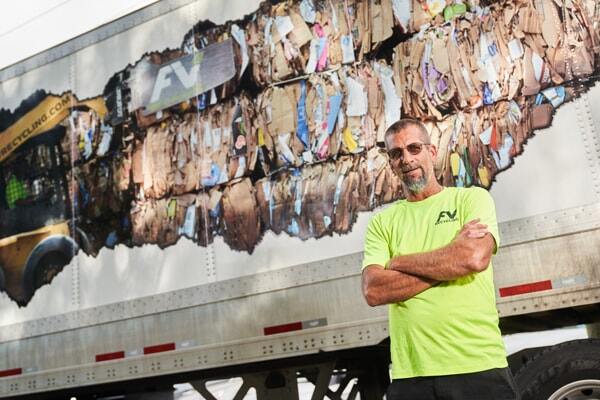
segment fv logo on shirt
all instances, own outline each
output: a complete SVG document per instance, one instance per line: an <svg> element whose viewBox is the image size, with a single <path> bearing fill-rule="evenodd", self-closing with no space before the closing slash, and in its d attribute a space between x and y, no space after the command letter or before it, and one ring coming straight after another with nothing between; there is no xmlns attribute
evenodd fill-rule
<svg viewBox="0 0 600 400"><path fill-rule="evenodd" d="M457 211L456 209L453 211L441 211L435 224L436 225L444 223L457 221Z"/></svg>

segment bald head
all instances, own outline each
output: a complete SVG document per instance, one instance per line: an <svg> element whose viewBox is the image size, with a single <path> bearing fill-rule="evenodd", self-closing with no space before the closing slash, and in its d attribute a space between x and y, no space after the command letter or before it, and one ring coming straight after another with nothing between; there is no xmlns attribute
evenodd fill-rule
<svg viewBox="0 0 600 400"><path fill-rule="evenodd" d="M384 138L387 147L389 148L388 141L389 137L400 133L404 130L410 127L415 127L419 133L420 140L424 143L430 143L430 137L424 125L421 121L413 119L405 118L394 123L386 130Z"/></svg>

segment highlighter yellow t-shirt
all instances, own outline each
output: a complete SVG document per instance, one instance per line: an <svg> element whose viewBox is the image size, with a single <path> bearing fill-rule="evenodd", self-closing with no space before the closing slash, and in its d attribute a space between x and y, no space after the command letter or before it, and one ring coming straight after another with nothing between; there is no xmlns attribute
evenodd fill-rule
<svg viewBox="0 0 600 400"><path fill-rule="evenodd" d="M443 282L405 301L389 305L389 326L391 342L392 379L469 373L507 366L505 349L498 326L498 316L496 308L491 262L487 270L452 281ZM375 215L370 222L366 233L363 267L373 264L385 266L393 256L432 251L449 244L466 223L478 217L484 223L499 246L499 237L493 200L486 190L479 188L456 188L450 187L422 201L412 202L401 200Z"/></svg>

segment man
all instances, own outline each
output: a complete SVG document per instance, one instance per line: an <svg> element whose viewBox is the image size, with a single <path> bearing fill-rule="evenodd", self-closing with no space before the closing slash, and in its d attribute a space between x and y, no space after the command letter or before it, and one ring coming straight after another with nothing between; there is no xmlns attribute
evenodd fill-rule
<svg viewBox="0 0 600 400"><path fill-rule="evenodd" d="M23 183L19 180L15 174L9 172L9 177L6 186L6 199L9 210L10 209L14 208L17 202L25 199L28 197L26 188Z"/></svg>
<svg viewBox="0 0 600 400"><path fill-rule="evenodd" d="M498 245L498 232L493 201L488 192L480 188L457 188L440 186L435 177L434 168L437 152L423 124L415 120L403 119L389 127L384 138L392 170L402 179L407 197L375 215L370 222L366 234L362 276L364 296L370 306L388 304L392 363L392 382L388 388L387 399L427 400L431 399L468 400L518 399L518 394L507 364L506 355L498 324L491 258Z"/></svg>

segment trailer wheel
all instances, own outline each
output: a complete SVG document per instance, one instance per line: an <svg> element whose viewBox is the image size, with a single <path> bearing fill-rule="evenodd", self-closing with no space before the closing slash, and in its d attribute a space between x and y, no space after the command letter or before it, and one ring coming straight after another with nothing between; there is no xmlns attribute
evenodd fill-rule
<svg viewBox="0 0 600 400"><path fill-rule="evenodd" d="M568 400L591 399L595 399L600 398L600 380L587 380L586 379L573 382L560 388L550 396L549 400Z"/></svg>
<svg viewBox="0 0 600 400"><path fill-rule="evenodd" d="M600 339L586 339L567 342L546 348L535 356L519 369L515 377L517 385L521 392L522 400L572 400L595 399L600 398Z"/></svg>

